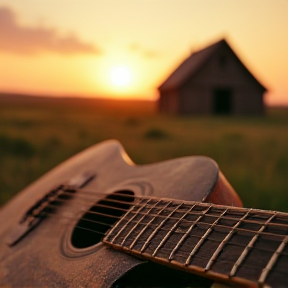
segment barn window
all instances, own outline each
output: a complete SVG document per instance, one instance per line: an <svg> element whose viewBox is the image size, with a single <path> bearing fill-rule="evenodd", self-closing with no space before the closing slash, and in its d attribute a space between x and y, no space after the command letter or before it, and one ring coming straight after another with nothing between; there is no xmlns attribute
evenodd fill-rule
<svg viewBox="0 0 288 288"><path fill-rule="evenodd" d="M231 114L232 110L232 91L229 89L215 89L213 92L213 113L215 114L219 114L226 115Z"/></svg>

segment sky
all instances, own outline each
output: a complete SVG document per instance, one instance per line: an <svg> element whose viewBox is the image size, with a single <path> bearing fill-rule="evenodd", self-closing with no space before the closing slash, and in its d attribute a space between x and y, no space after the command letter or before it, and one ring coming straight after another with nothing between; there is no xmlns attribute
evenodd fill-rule
<svg viewBox="0 0 288 288"><path fill-rule="evenodd" d="M38 95L130 98L154 100L158 97L157 88L178 65L193 52L224 38L251 72L269 91L265 96L265 102L269 105L288 105L288 0L141 0L0 0L0 91Z"/></svg>

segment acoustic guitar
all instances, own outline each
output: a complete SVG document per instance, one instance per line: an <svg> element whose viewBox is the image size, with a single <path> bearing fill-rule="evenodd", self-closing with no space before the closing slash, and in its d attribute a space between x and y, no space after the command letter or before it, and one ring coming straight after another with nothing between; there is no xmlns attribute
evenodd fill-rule
<svg viewBox="0 0 288 288"><path fill-rule="evenodd" d="M209 287L214 281L235 287L288 287L288 213L241 208L241 201L220 171L217 165L212 159L201 156L185 157L159 163L140 166L134 165L117 141L111 140L96 145L73 157L45 175L20 193L0 209L0 287Z"/></svg>

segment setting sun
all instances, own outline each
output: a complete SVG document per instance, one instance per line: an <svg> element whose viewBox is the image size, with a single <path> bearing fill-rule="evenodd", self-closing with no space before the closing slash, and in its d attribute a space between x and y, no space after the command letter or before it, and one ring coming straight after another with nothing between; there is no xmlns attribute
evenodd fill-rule
<svg viewBox="0 0 288 288"><path fill-rule="evenodd" d="M131 98L155 100L159 97L158 88L179 64L192 53L224 38L229 42L245 65L268 90L265 96L265 103L271 105L288 105L288 84L286 80L288 55L288 40L283 35L288 24L288 0L273 1L265 0L260 2L256 0L247 1L239 0L200 1L196 4L192 1L165 1L165 10L161 1L86 1L84 6L78 1L70 1L67 8L67 1L57 1L57 9L55 9L55 1L42 0L43 4L36 6L34 0L2 0L0 6L0 61L1 65L0 76L0 92L40 95L63 96L71 95L85 97ZM100 12L95 18L95 10Z"/></svg>
<svg viewBox="0 0 288 288"><path fill-rule="evenodd" d="M111 74L110 75L112 84L114 85L123 87L129 85L131 81L131 71L126 67L116 67L111 70Z"/></svg>

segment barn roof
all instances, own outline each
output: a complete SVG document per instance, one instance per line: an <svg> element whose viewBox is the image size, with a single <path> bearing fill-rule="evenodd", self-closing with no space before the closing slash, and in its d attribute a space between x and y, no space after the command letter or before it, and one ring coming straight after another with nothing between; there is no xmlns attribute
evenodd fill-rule
<svg viewBox="0 0 288 288"><path fill-rule="evenodd" d="M182 62L178 68L160 85L158 89L161 90L169 90L177 88L183 84L186 80L194 75L214 53L217 49L223 45L227 45L235 55L247 71L266 92L266 89L250 72L240 60L228 44L225 39L223 39L203 49L193 53L186 59Z"/></svg>

